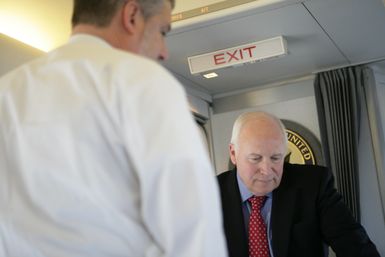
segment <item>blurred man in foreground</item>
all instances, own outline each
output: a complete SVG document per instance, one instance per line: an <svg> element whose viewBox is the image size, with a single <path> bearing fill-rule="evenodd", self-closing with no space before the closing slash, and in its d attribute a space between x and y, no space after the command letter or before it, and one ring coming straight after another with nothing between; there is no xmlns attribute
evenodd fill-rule
<svg viewBox="0 0 385 257"><path fill-rule="evenodd" d="M143 55L156 60L167 59L168 53L163 38L170 29L170 17L174 0L74 0L73 33L68 43L40 58L11 72L0 80L0 256L15 257L81 257L133 256L214 257L226 256L218 189L209 160L189 111L183 88L167 71L152 60L138 56Z"/></svg>

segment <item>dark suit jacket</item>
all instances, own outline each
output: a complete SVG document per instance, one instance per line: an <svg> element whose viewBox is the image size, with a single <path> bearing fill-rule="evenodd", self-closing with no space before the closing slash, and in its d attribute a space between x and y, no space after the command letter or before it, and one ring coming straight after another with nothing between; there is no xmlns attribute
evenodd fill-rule
<svg viewBox="0 0 385 257"><path fill-rule="evenodd" d="M274 257L324 257L324 243L331 246L338 257L380 257L375 247L368 237L363 227L355 221L347 207L343 203L341 197L334 188L333 176L329 170L323 167L317 166L285 164L282 180L278 188L273 191L273 198L271 214L272 238L272 245ZM229 257L248 257L248 237L245 230L241 199L236 177L236 169L219 175L218 179L220 187L224 220L224 226L229 253Z"/></svg>

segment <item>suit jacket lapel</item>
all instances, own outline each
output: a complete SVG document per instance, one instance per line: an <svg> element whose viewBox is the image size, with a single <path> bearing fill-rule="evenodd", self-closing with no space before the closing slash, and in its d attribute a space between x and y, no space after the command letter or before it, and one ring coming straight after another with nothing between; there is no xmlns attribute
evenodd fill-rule
<svg viewBox="0 0 385 257"><path fill-rule="evenodd" d="M288 253L288 249L290 238L290 232L293 221L295 208L296 204L296 196L298 189L291 187L289 179L285 175L285 171L284 171L281 183L277 189L273 191L273 199L271 215L272 236L272 240L274 257L286 257Z"/></svg>
<svg viewBox="0 0 385 257"><path fill-rule="evenodd" d="M225 228L230 252L230 256L239 257L248 257L248 238L246 234L243 214L242 209L242 205L241 198L237 182L236 171L232 170L230 175L222 192L223 196L226 201L222 202L223 206L225 223Z"/></svg>

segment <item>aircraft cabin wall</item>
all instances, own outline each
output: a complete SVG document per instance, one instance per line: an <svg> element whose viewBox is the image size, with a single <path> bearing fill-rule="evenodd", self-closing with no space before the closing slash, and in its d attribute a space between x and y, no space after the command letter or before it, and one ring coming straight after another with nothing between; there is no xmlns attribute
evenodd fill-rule
<svg viewBox="0 0 385 257"><path fill-rule="evenodd" d="M0 33L0 54L1 58L0 67L0 76L22 64L44 53L43 52L30 46L24 44L18 41Z"/></svg>
<svg viewBox="0 0 385 257"><path fill-rule="evenodd" d="M360 125L360 137L358 153L359 157L360 201L362 211L361 216L362 222L371 234L372 238L380 252L381 256L385 256L385 222L385 139L385 80L385 61L371 63L367 66L373 71L373 81L374 86L369 88L366 92L367 102L366 110L362 112L362 121Z"/></svg>

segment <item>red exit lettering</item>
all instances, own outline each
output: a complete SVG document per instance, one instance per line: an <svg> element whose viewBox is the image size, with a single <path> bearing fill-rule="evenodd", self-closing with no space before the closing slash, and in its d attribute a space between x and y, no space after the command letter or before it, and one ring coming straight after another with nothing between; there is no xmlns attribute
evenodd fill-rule
<svg viewBox="0 0 385 257"><path fill-rule="evenodd" d="M253 57L253 53L252 49L256 48L256 46L251 46L240 49L237 49L232 51L228 51L221 53L216 54L213 56L215 65L219 65L234 62L232 61L237 61L242 60L246 58L251 58Z"/></svg>

